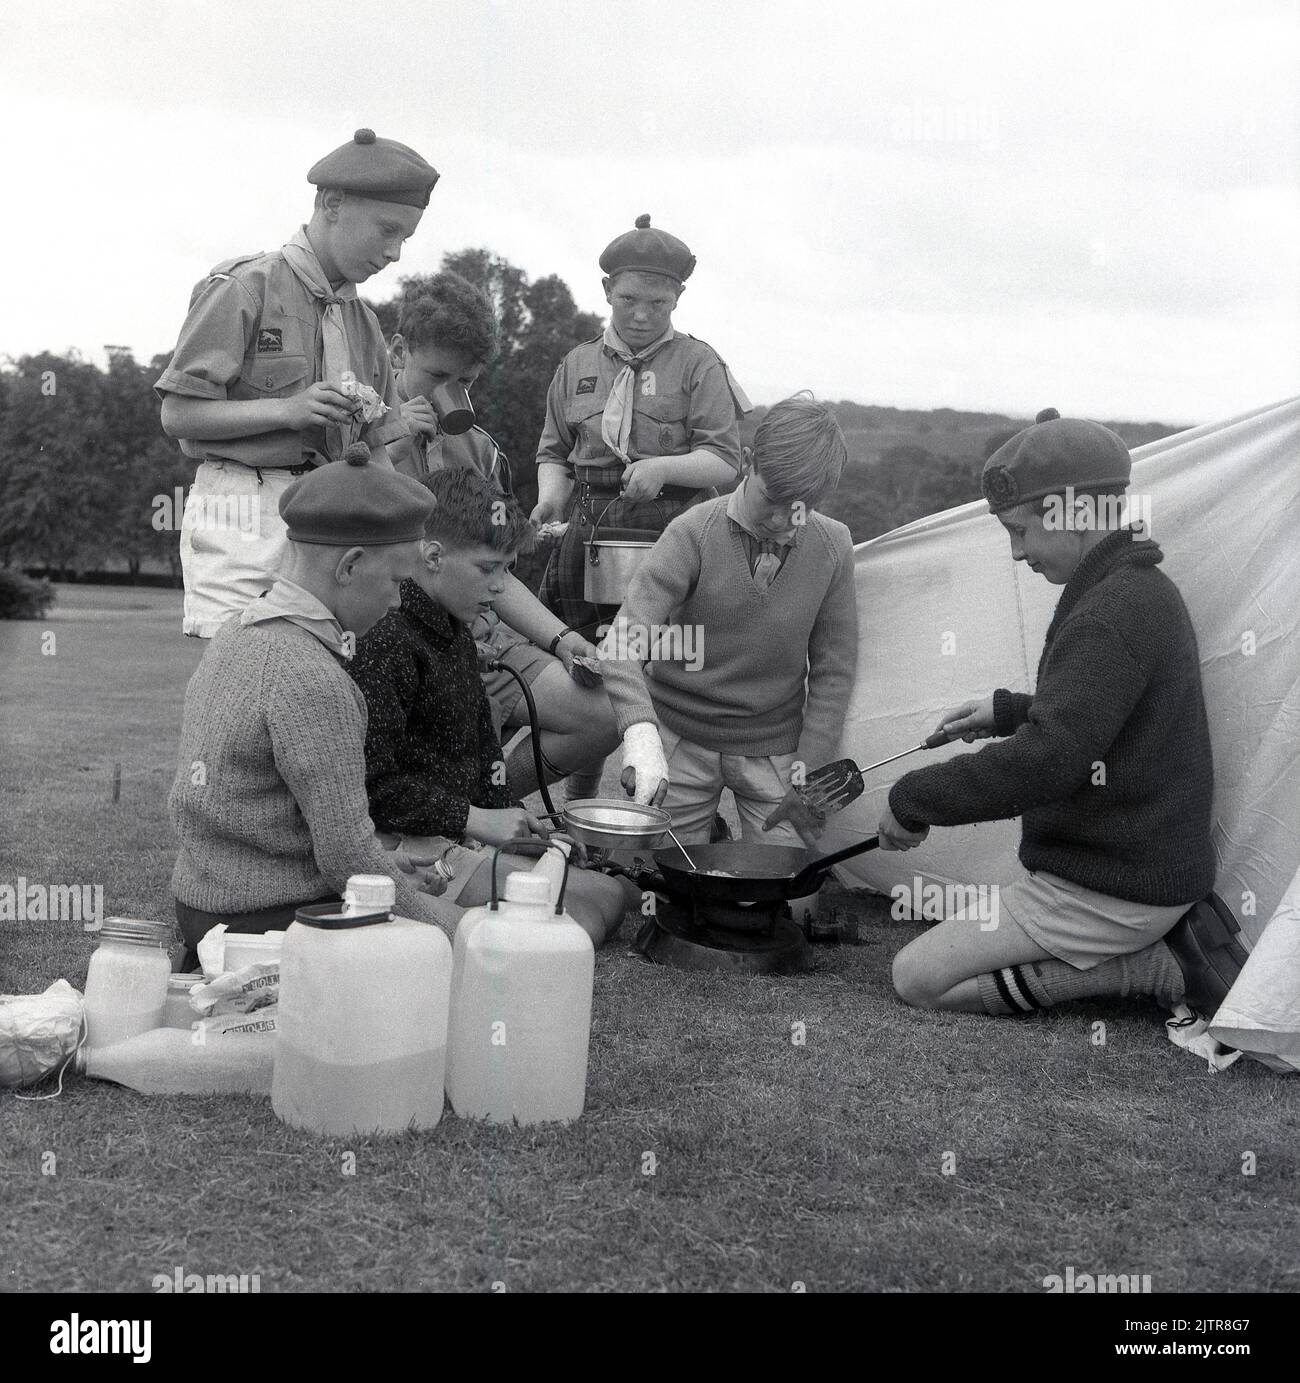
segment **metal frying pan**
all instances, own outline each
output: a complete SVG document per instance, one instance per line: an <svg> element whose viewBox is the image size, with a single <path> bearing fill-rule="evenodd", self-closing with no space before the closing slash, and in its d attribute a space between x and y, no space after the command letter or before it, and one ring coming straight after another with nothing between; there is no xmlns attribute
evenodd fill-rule
<svg viewBox="0 0 1300 1383"><path fill-rule="evenodd" d="M877 847L879 836L872 837L826 856L795 847L739 842L724 842L690 847L697 868L688 867L679 849L656 850L653 857L663 879L664 892L679 899L724 902L771 902L800 897L815 891L833 866Z"/></svg>

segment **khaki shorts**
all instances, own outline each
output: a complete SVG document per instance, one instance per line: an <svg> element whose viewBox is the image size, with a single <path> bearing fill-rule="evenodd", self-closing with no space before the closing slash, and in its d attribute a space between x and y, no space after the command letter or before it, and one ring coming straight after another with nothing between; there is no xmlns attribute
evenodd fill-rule
<svg viewBox="0 0 1300 1383"><path fill-rule="evenodd" d="M505 636L498 632L491 643L499 659L521 675L530 689L544 669L553 663L559 663L559 659L513 632L506 629ZM526 710L522 705L523 695L516 679L503 669L482 672L483 685L492 703L494 721L498 728L512 724L523 725L528 724Z"/></svg>
<svg viewBox="0 0 1300 1383"><path fill-rule="evenodd" d="M1139 951L1162 939L1192 904L1166 906L1139 904L1097 892L1042 870L998 890L999 909L1010 915L1033 941L1057 958L1080 970L1090 969L1110 958Z"/></svg>
<svg viewBox="0 0 1300 1383"><path fill-rule="evenodd" d="M789 786L794 753L754 758L722 753L688 741L661 724L659 732L669 770L669 788L662 806L670 813L676 835L688 845L707 843L724 787L731 789L740 821L743 841L804 848L801 838L788 822L778 823L771 831L763 829L763 820L781 802Z"/></svg>
<svg viewBox="0 0 1300 1383"><path fill-rule="evenodd" d="M282 494L298 478L285 469L261 468L261 472L239 463L206 461L198 466L186 502L179 543L184 583L183 633L202 638L212 638L222 624L271 587L285 557L288 529L277 508Z"/></svg>

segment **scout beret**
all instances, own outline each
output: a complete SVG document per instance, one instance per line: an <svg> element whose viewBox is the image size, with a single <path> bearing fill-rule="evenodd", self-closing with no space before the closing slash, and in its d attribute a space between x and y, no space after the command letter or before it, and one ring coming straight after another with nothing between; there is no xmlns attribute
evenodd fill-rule
<svg viewBox="0 0 1300 1383"><path fill-rule="evenodd" d="M339 546L385 546L415 541L423 536L424 524L435 508L435 502L426 488L404 474L370 465L370 448L363 443L350 444L339 462L319 467L298 479L286 489L279 501L279 513L286 523L290 542Z"/></svg>
<svg viewBox="0 0 1300 1383"><path fill-rule="evenodd" d="M665 275L683 284L696 266L696 259L684 242L662 230L651 228L649 213L636 217L635 229L619 236L606 247L599 260L600 267L608 276L624 270Z"/></svg>
<svg viewBox="0 0 1300 1383"><path fill-rule="evenodd" d="M439 173L411 148L394 140L379 138L370 129L358 129L351 141L321 158L308 172L308 181L318 187L329 187L369 198L420 208L428 207L431 192L439 177Z"/></svg>
<svg viewBox="0 0 1300 1383"><path fill-rule="evenodd" d="M1072 487L1077 491L1112 491L1126 489L1131 475L1131 459L1127 446L1117 434L1096 421L1062 418L1054 408L1040 411L1034 424L1017 433L986 460L981 477L982 492L994 514Z"/></svg>

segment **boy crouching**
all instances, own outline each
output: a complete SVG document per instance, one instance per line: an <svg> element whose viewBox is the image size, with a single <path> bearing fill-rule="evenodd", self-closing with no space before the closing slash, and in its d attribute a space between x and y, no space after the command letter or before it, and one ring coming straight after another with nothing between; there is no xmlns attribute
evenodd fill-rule
<svg viewBox="0 0 1300 1383"><path fill-rule="evenodd" d="M481 847L550 835L546 826L510 800L501 747L479 672L477 648L469 628L504 590L510 566L532 529L517 505L472 470L438 470L422 481L436 504L425 525L416 574L402 584L400 608L383 618L360 644L351 671L370 709L366 745L367 784L373 818L380 831L399 837L410 858L431 862L447 882L446 897L465 907L483 905L489 897L491 852ZM598 945L621 923L626 897L622 885L603 875L574 870L566 894L566 909ZM531 868L535 860L506 856L501 869Z"/></svg>
<svg viewBox="0 0 1300 1383"><path fill-rule="evenodd" d="M348 448L343 463L312 471L284 492L279 509L287 527L287 558L273 587L220 629L187 687L177 775L167 805L180 842L173 878L178 922L191 950L214 924L236 933L287 928L299 906L340 898L349 875L384 873L396 880L398 914L454 929L461 911L421 890L375 839L365 791L366 702L345 670L358 637L399 602L398 590L418 556L418 541L432 504L427 492L409 477L369 466L369 448L359 443Z"/></svg>

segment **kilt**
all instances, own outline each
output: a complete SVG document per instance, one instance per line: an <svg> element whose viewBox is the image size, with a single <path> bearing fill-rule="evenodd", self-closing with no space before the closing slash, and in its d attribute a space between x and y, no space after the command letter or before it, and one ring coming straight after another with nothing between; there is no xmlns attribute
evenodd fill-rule
<svg viewBox="0 0 1300 1383"><path fill-rule="evenodd" d="M587 556L585 544L598 524L600 529L629 528L661 533L672 518L701 501L717 494L713 489L693 490L677 486L665 486L656 500L628 502L622 499L619 484L622 465L591 469L591 480L579 477L567 517L569 527L550 558L539 591L539 600L568 626L594 642L599 624L612 622L619 606L594 605L584 598L584 578Z"/></svg>

